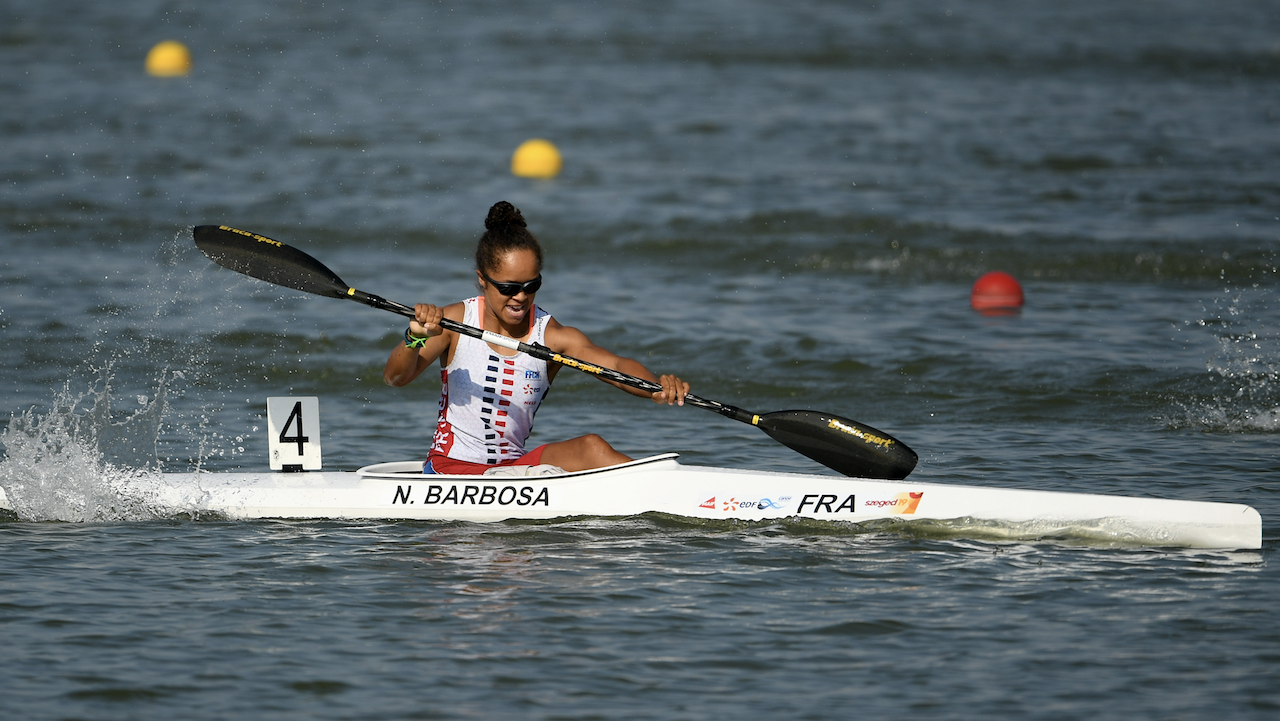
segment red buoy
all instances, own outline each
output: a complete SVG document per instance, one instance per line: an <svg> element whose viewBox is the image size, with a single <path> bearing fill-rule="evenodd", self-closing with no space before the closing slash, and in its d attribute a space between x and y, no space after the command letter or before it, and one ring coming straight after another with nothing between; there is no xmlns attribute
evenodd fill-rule
<svg viewBox="0 0 1280 721"><path fill-rule="evenodd" d="M1002 271L993 271L985 274L976 281L971 292L971 305L976 310L984 312L1006 312L1021 308L1024 302L1023 289L1014 277Z"/></svg>

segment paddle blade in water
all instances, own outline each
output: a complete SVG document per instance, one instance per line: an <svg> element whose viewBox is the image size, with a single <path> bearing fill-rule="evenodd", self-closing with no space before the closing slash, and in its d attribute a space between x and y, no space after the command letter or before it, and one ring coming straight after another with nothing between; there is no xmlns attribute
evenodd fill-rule
<svg viewBox="0 0 1280 721"><path fill-rule="evenodd" d="M798 452L840 473L852 477L901 480L911 473L918 461L917 454L901 442L882 432L853 420L817 411L791 410L773 412L761 415L756 425L771 437Z"/></svg>
<svg viewBox="0 0 1280 721"><path fill-rule="evenodd" d="M203 225L193 228L194 243L210 259L223 267L275 284L318 295L336 298L347 298L350 288L340 278L320 262L305 253L283 243L257 234L224 226Z"/></svg>

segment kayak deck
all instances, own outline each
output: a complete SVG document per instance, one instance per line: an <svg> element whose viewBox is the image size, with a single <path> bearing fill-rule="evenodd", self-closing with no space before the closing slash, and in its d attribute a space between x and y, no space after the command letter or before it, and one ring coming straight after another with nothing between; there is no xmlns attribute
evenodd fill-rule
<svg viewBox="0 0 1280 721"><path fill-rule="evenodd" d="M1074 538L1122 544L1211 548L1261 548L1261 516L1247 505L1060 492L995 488L688 466L676 462L677 454L665 454L606 468L544 476L463 476L422 473L420 461L381 463L350 472L271 473L164 473L160 501L179 512L217 513L232 518L422 519L491 522L513 519L551 519L579 516L629 516L654 512L701 519L755 521L795 517L857 524L882 520L947 522L937 529L944 535L1021 538ZM0 494L0 508L9 506Z"/></svg>

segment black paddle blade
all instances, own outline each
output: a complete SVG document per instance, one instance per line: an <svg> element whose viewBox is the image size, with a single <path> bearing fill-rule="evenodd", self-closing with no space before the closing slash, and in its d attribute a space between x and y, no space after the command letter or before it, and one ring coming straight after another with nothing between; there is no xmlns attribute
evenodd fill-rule
<svg viewBox="0 0 1280 721"><path fill-rule="evenodd" d="M918 462L918 455L904 444L881 431L849 419L823 412L802 410L789 410L763 414L755 424L772 438L819 463L850 477L900 480L910 474Z"/></svg>
<svg viewBox="0 0 1280 721"><path fill-rule="evenodd" d="M320 262L305 253L283 243L257 234L225 226L202 225L192 228L195 245L212 261L231 270L271 283L310 293L333 298L348 298L351 289L335 274Z"/></svg>

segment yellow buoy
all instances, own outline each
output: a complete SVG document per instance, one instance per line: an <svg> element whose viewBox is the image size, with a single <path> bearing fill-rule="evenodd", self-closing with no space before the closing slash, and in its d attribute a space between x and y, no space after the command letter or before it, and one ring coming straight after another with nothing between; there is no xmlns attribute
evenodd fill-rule
<svg viewBox="0 0 1280 721"><path fill-rule="evenodd" d="M191 71L191 57L188 48L180 42L168 40L156 44L147 55L145 64L146 70L151 76L164 77L185 76Z"/></svg>
<svg viewBox="0 0 1280 721"><path fill-rule="evenodd" d="M514 175L522 177L537 178L553 178L559 173L562 167L562 160L558 149L549 141L541 139L532 139L524 142L516 150L512 157L511 170Z"/></svg>

